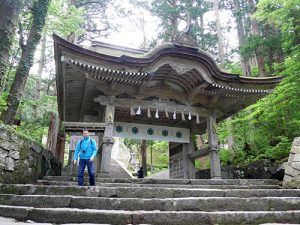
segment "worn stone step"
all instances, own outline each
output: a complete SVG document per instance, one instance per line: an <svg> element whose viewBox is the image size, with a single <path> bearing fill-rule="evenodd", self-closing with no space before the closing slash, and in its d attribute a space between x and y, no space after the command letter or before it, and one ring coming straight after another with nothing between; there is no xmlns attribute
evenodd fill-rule
<svg viewBox="0 0 300 225"><path fill-rule="evenodd" d="M165 184L198 185L225 185L223 184L230 185L247 185L251 184L258 185L277 185L281 184L281 182L273 179L153 179L147 178L143 179L113 178L97 178L96 176L95 180L100 183L127 183L150 184ZM53 181L76 181L78 177L66 176L46 176L42 179L46 180ZM85 180L88 181L88 177L86 175Z"/></svg>
<svg viewBox="0 0 300 225"><path fill-rule="evenodd" d="M29 220L36 222L54 223L58 224L69 223L98 223L115 225L140 224L165 225L180 225L184 224L195 225L209 225L213 224L226 225L257 225L263 223L293 223L296 221L300 221L300 210L282 211L260 211L252 212L240 211L208 212L186 211L180 211L176 212L172 211L136 211L114 210L103 210L81 209L59 208L38 208L28 207L6 206L0 205L0 216L18 218L24 221Z"/></svg>
<svg viewBox="0 0 300 225"><path fill-rule="evenodd" d="M0 205L27 206L39 208L63 208L63 207L87 209L112 210L128 210L132 211L141 210L149 211L153 210L168 211L221 211L225 209L228 211L271 211L294 210L300 209L300 197L271 197L249 198L227 197L206 197L174 198L158 199L116 198L92 197L60 196L34 195L6 195L0 194Z"/></svg>
<svg viewBox="0 0 300 225"><path fill-rule="evenodd" d="M24 222L18 221L12 218L0 217L0 224L3 225L56 225L52 223L36 223L29 220ZM63 225L110 225L108 224L102 224L96 223L98 224L90 223L79 223L81 224L75 223L70 223L66 224L60 224ZM145 224L139 224L142 225L147 225ZM129 223L128 225L130 225Z"/></svg>
<svg viewBox="0 0 300 225"><path fill-rule="evenodd" d="M76 196L105 197L132 198L168 198L191 197L300 197L300 189L207 189L203 188L199 189L181 188L148 187L103 187L99 186L91 187L65 186L53 186L25 184L0 184L0 193L3 194L37 195L72 195Z"/></svg>
<svg viewBox="0 0 300 225"><path fill-rule="evenodd" d="M176 188L207 188L228 189L238 189L236 188L243 189L273 189L280 188L280 186L276 185L263 185L247 184L243 185L225 184L200 185L200 184L196 185L188 184L184 185L178 184L156 184L148 183L150 184L140 183L101 183L97 182L95 186L110 187L155 187ZM49 185L53 185L74 186L78 186L77 182L65 181L55 181L41 180L37 180L37 184ZM84 184L86 185L84 186L88 186L88 182Z"/></svg>

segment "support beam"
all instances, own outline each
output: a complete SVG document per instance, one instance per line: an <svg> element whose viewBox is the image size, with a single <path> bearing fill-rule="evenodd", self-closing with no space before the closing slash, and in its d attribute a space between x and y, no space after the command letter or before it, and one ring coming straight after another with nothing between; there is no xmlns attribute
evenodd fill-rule
<svg viewBox="0 0 300 225"><path fill-rule="evenodd" d="M194 144L192 138L193 135L191 133L190 143L184 143L183 146L183 178L186 179L195 179L195 160L189 158L189 154L194 154L195 150L194 148Z"/></svg>
<svg viewBox="0 0 300 225"><path fill-rule="evenodd" d="M103 132L99 132L98 135L99 139L97 140L99 140L98 147L99 148L97 154L95 158L95 172L98 173L101 171L101 167L102 155L102 151L103 147L102 143L104 134Z"/></svg>
<svg viewBox="0 0 300 225"><path fill-rule="evenodd" d="M192 99L199 93L207 87L210 85L208 83L204 83L192 89L187 95L187 99L192 102Z"/></svg>
<svg viewBox="0 0 300 225"><path fill-rule="evenodd" d="M128 108L132 106L136 108L140 106L143 109L158 109L163 110L167 109L170 113L174 111L174 109L178 112L185 112L187 115L189 111L190 112L195 115L198 114L202 116L200 117L208 117L210 112L206 109L201 107L197 107L182 105L176 104L175 102L163 101L150 101L133 99L123 98L116 98L115 101L115 106L121 108ZM109 104L108 97L103 95L97 96L99 97L94 98L94 101L99 103L102 105L107 105Z"/></svg>
<svg viewBox="0 0 300 225"><path fill-rule="evenodd" d="M147 177L147 144L145 139L142 139L141 141L141 145L140 149L141 151L142 165L144 173L144 177Z"/></svg>
<svg viewBox="0 0 300 225"><path fill-rule="evenodd" d="M189 158L191 159L195 159L193 160L204 157L210 154L210 149L208 146L207 148L203 148L198 150L194 152L189 154Z"/></svg>
<svg viewBox="0 0 300 225"><path fill-rule="evenodd" d="M106 106L105 117L105 128L103 140L102 155L100 171L102 173L108 173L108 175L110 171L111 159L111 152L113 143L113 133L114 119L115 109L114 100L114 96L110 96L108 99L108 105Z"/></svg>
<svg viewBox="0 0 300 225"><path fill-rule="evenodd" d="M91 122L71 122L63 121L63 125L66 131L81 131L85 128L89 129L89 131L103 131L105 127L105 123Z"/></svg>
<svg viewBox="0 0 300 225"><path fill-rule="evenodd" d="M214 179L221 179L221 168L220 164L219 153L218 155L219 148L216 131L215 127L216 123L216 115L214 111L213 111L209 117L207 119L207 123L208 139L210 151L210 166L211 178Z"/></svg>
<svg viewBox="0 0 300 225"><path fill-rule="evenodd" d="M80 109L79 117L78 117L77 121L84 121L84 113L85 109L86 95L87 91L85 90L88 88L87 85L88 81L87 83L87 77L84 81L84 90L83 90L81 102ZM86 73L86 77L88 76Z"/></svg>

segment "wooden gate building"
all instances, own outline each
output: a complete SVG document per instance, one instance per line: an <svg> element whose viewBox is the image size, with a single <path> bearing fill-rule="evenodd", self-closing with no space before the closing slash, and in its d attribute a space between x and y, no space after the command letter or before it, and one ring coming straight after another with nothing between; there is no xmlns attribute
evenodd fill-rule
<svg viewBox="0 0 300 225"><path fill-rule="evenodd" d="M257 101L272 91L277 84L281 81L283 77L256 78L241 77L235 74L228 73L220 69L209 54L199 49L184 37L179 37L172 43L164 43L149 51L127 48L99 42L93 42L91 48L83 48L54 35L57 92L59 116L65 126L66 131L76 130L85 127L98 132L103 145L97 168L98 172L109 173L110 169L111 151L114 137L127 137L140 139L165 140L170 142L170 178L195 178L195 159L207 154L210 156L211 178L221 178L220 162L218 154L219 147L215 129L215 122L223 120ZM191 138L195 134L202 134L208 132L208 147L196 150Z"/></svg>

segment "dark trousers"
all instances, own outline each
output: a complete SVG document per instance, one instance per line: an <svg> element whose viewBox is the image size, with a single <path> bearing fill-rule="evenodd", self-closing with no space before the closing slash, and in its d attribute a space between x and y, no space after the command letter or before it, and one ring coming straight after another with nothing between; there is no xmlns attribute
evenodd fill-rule
<svg viewBox="0 0 300 225"><path fill-rule="evenodd" d="M80 159L79 163L78 172L78 184L79 186L83 186L84 182L84 172L86 165L88 169L89 179L90 186L95 186L94 169L94 162L92 162L88 159Z"/></svg>

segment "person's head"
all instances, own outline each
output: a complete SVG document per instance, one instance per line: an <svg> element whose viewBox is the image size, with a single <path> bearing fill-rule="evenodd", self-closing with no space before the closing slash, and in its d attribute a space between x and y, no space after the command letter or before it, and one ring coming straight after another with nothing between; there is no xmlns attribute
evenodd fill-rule
<svg viewBox="0 0 300 225"><path fill-rule="evenodd" d="M89 136L89 132L87 128L83 129L83 136L84 138L88 138Z"/></svg>

